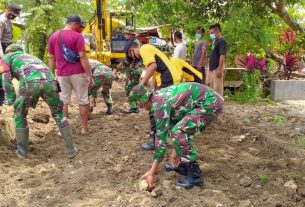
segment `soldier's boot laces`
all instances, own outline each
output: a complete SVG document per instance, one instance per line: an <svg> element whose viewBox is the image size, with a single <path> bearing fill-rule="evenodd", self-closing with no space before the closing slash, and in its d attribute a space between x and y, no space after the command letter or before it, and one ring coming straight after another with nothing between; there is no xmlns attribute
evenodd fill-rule
<svg viewBox="0 0 305 207"><path fill-rule="evenodd" d="M28 150L29 131L29 128L17 128L15 129L16 135L17 147L16 154L19 158L24 159L26 158Z"/></svg>
<svg viewBox="0 0 305 207"><path fill-rule="evenodd" d="M195 161L187 163L187 175L182 179L177 181L176 184L178 186L188 189L190 189L196 186L203 187L204 182L204 178L200 169L199 166L198 162Z"/></svg>
<svg viewBox="0 0 305 207"><path fill-rule="evenodd" d="M65 149L64 151L68 158L72 158L75 157L78 151L78 150L74 145L73 138L70 126L65 128L60 128L60 131L63 138L65 142Z"/></svg>
<svg viewBox="0 0 305 207"><path fill-rule="evenodd" d="M180 175L187 176L187 163L183 162L181 162L177 168L173 167L170 163L165 163L164 167L165 171L170 172L170 171L174 171L180 174Z"/></svg>

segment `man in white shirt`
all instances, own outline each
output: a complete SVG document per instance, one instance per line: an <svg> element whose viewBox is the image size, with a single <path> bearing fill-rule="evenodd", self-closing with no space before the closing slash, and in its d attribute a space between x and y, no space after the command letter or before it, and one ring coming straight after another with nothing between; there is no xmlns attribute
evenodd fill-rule
<svg viewBox="0 0 305 207"><path fill-rule="evenodd" d="M178 31L177 30L174 34L174 40L177 44L174 51L174 57L179 58L183 60L186 60L187 52L187 48L185 44L183 42L182 37L182 33Z"/></svg>

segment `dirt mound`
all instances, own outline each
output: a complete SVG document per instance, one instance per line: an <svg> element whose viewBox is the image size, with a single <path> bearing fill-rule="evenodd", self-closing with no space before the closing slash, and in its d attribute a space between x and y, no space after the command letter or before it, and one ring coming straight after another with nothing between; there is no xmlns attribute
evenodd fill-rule
<svg viewBox="0 0 305 207"><path fill-rule="evenodd" d="M127 108L125 93L121 87L115 84L114 97L114 115L106 117L104 104L99 104L97 109L93 113L90 120L91 132L85 137L79 134L80 127L76 107L72 108L75 113L72 117L73 129L76 144L80 150L79 154L72 160L65 158L63 151L63 139L57 135L55 125L36 123L30 126L32 131L37 130L45 135L31 143L31 151L27 160L20 160L16 158L12 149L4 149L0 158L0 206L77 206L133 207L138 206L196 206L200 207L253 206L305 206L305 184L304 159L272 147L268 143L262 144L259 139L260 135L253 133L247 134L236 125L220 120L215 123L193 141L201 156L200 166L205 176L205 188L195 188L188 191L175 186L174 182L181 177L174 172L168 173L161 168L158 175L158 193L152 194L138 190L139 177L149 169L152 159L152 152L143 152L140 148L140 144L148 141L149 122L147 113L143 112L137 115L127 115L122 112Z"/></svg>
<svg viewBox="0 0 305 207"><path fill-rule="evenodd" d="M0 114L0 145L2 146L7 144L11 141L14 136L14 131L13 118L10 118L10 116L4 117L3 118L3 114Z"/></svg>

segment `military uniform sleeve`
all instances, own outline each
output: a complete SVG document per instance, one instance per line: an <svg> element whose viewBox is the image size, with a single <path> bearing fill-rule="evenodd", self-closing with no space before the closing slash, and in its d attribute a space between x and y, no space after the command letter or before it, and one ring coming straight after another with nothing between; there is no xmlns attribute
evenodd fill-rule
<svg viewBox="0 0 305 207"><path fill-rule="evenodd" d="M140 54L143 61L144 66L147 67L151 64L156 62L155 55L156 54L152 52L149 47L154 47L150 45L145 45L140 48Z"/></svg>
<svg viewBox="0 0 305 207"><path fill-rule="evenodd" d="M156 148L155 153L153 159L155 161L161 161L163 158L165 154L166 150L168 136L170 121L170 111L171 111L170 107L169 107L164 106L159 108L154 111L154 116L156 123L157 132L155 136L156 140L155 142L156 144Z"/></svg>
<svg viewBox="0 0 305 207"><path fill-rule="evenodd" d="M12 105L15 101L16 97L16 93L13 85L12 80L11 72L10 71L2 74L2 86L5 93L5 99L4 104L8 105Z"/></svg>
<svg viewBox="0 0 305 207"><path fill-rule="evenodd" d="M0 71L0 75L2 72L2 87L5 93L5 99L4 103L8 105L10 105L14 103L16 98L16 95L14 87L12 81L11 71L10 64L10 57L6 55L4 55L0 61L0 66L1 64Z"/></svg>

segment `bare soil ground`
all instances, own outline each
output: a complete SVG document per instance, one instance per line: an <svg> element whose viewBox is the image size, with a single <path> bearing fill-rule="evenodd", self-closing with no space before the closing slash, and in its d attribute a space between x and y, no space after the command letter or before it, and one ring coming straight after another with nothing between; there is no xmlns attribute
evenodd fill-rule
<svg viewBox="0 0 305 207"><path fill-rule="evenodd" d="M63 141L57 133L56 127L53 121L48 124L36 123L31 120L35 113L49 113L44 103L40 104L37 110L32 110L29 117L31 132L31 140L29 159L21 160L14 155L15 143L13 139L11 114L0 115L0 206L46 206L55 207L60 206L85 207L89 206L122 207L148 206L160 207L164 206L199 207L248 207L252 206L269 207L305 206L305 151L294 143L295 137L302 136L302 114L290 104L259 105L251 106L226 103L224 115L209 127L206 132L195 138L194 145L202 156L200 164L205 176L205 187L186 190L175 187L174 183L180 176L174 173L167 173L161 168L158 175L158 187L162 187L162 195L154 197L148 192L142 192L138 190L139 177L149 169L153 152L143 152L140 148L140 144L148 141L148 115L144 111L137 115L127 115L122 112L128 108L127 100L121 86L117 83L113 92L115 107L115 114L107 117L104 112L104 104L100 103L93 113L90 121L91 131L86 137L79 134L80 128L77 112L77 107L72 107L73 114L71 119L76 144L80 151L76 157L70 160L63 155ZM273 118L280 116L285 118Z"/></svg>

